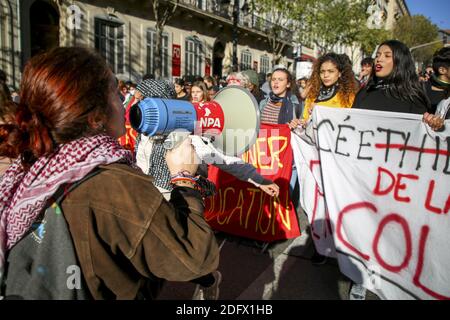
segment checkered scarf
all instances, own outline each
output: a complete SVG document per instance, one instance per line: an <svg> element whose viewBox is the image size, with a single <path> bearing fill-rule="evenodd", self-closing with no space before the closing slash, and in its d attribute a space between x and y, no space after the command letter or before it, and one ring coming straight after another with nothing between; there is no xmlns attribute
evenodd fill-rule
<svg viewBox="0 0 450 320"><path fill-rule="evenodd" d="M113 137L105 135L98 135L91 137L84 137L61 146L54 153L39 158L28 171L24 170L20 159L16 160L5 173L0 183L0 283L1 285L5 265L6 253L22 238L45 207L49 198L51 198L61 185L74 182L81 179L98 166L118 162L122 162L132 165L132 156L130 152L122 148Z"/></svg>
<svg viewBox="0 0 450 320"><path fill-rule="evenodd" d="M170 173L165 160L166 151L163 145L164 140L160 137L153 137L153 146L151 154L148 160L149 164L149 169L148 174L154 178L153 182L155 186L168 190L172 190L170 183ZM156 98L173 99L175 96L175 91L172 85L163 80L157 80L150 79L142 81L137 87L136 90L140 91L146 98ZM139 137L138 141L140 141Z"/></svg>
<svg viewBox="0 0 450 320"><path fill-rule="evenodd" d="M149 98L159 98L174 99L176 92L175 94L174 86L163 80L158 80L148 79L139 83L136 89L141 92L144 97Z"/></svg>

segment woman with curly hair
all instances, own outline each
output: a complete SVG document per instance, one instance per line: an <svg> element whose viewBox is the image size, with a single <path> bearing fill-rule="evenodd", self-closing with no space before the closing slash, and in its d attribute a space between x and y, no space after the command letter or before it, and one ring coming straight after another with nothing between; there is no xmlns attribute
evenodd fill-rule
<svg viewBox="0 0 450 320"><path fill-rule="evenodd" d="M358 85L355 80L351 65L341 56L335 53L328 53L319 58L314 65L313 70L309 84L309 88L302 117L304 121L308 120L315 104L316 105L334 107L350 108L352 105L358 90Z"/></svg>

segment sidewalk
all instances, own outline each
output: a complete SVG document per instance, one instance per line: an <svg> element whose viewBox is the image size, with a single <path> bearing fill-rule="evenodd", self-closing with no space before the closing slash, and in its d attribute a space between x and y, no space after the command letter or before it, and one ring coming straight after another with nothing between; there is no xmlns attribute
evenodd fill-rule
<svg viewBox="0 0 450 320"><path fill-rule="evenodd" d="M281 299L285 300L316 299L338 300L347 299L350 285L350 281L340 273L336 260L330 258L326 264L319 266L314 266L310 261L312 253L312 242L309 236L306 217L303 213L300 217L303 235L298 238L271 244L263 252L263 244L257 242L219 233L217 235L219 243L225 242L222 248L219 269L223 276L220 292L220 300L260 300ZM163 300L190 300L194 291L195 285L190 283L166 282L158 299Z"/></svg>

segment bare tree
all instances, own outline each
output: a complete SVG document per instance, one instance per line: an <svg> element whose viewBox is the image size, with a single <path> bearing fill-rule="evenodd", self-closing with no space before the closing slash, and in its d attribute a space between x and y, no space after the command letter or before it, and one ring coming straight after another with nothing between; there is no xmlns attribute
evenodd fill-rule
<svg viewBox="0 0 450 320"><path fill-rule="evenodd" d="M283 51L288 43L292 43L292 37L293 33L291 29L292 27L292 20L289 16L293 7L297 5L295 1L275 0L254 0L252 3L252 11L257 14L256 20L256 24L259 24L259 27L263 26L267 33L267 38L270 50L272 54L273 58L272 62L274 65L279 63L282 56Z"/></svg>
<svg viewBox="0 0 450 320"><path fill-rule="evenodd" d="M174 14L178 6L179 0L151 0L152 4L153 12L155 18L156 26L156 36L154 64L154 73L155 79L160 79L162 75L162 41L164 28L168 21Z"/></svg>

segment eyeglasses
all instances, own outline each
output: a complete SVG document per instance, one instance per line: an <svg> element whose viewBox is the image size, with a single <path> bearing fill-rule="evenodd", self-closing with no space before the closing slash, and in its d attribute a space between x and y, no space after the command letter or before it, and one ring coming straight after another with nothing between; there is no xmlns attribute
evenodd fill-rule
<svg viewBox="0 0 450 320"><path fill-rule="evenodd" d="M241 84L241 80L240 80L236 78L231 78L227 80L227 83L230 84L236 84L240 85Z"/></svg>

